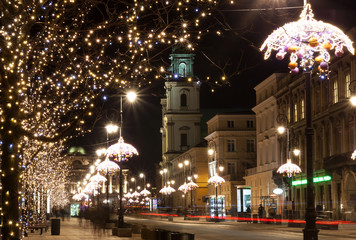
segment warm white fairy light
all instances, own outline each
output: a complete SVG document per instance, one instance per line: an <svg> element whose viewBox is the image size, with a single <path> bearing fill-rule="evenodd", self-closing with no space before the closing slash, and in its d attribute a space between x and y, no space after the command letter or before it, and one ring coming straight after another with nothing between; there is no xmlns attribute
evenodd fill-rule
<svg viewBox="0 0 356 240"><path fill-rule="evenodd" d="M284 174L285 174L289 177L295 176L294 175L302 172L299 166L291 162L291 159L287 159L287 163L284 164L278 168L277 173Z"/></svg>
<svg viewBox="0 0 356 240"><path fill-rule="evenodd" d="M8 161L12 164L1 164L2 174L8 174L13 171L20 181L22 155L30 148L32 143L24 143L24 137L36 142L35 146L46 146L48 142L57 142L61 139L67 140L75 136L86 132L86 122L95 116L95 104L101 99L105 101L106 87L127 88L133 84L138 87L151 84L153 76L164 77L167 73L159 71L160 67L152 64L161 58L161 53L178 43L183 46L193 49L201 37L216 25L206 21L225 1L202 1L198 0L182 1L167 1L162 5L154 1L127 1L111 2L107 8L103 7L104 2L98 1L78 2L74 0L64 1L18 1L8 0L2 7L0 34L3 43L0 51L1 59L0 84L2 100L0 104L0 127L3 146L12 151L0 151L2 161ZM17 215L19 202L14 203L12 208L5 205L6 201L18 199L18 191L12 184L4 184L3 189L10 192L11 196L3 198L3 238L10 238L9 233L17 232L14 237L19 239L19 220L12 217ZM97 9L110 11L103 13L103 18L91 17ZM28 210L34 211L34 206L30 205ZM66 171L56 173L64 176ZM130 12L123 6L130 6ZM38 152L33 151L32 159ZM10 211L17 214L5 214ZM8 222L17 223L10 226ZM44 173L49 169L43 168ZM33 190L31 185L29 192Z"/></svg>
<svg viewBox="0 0 356 240"><path fill-rule="evenodd" d="M261 46L260 50L265 52L264 58L268 59L273 51L277 51L276 58L280 60L284 59L285 55L289 52L290 56L290 60L289 67L292 73L298 73L299 71L298 60L300 63L300 67L302 67L304 71L310 71L315 63L319 64L318 67L320 77L323 78L328 77L330 56L329 50L334 50L336 56L342 56L345 48L354 55L354 49L352 45L352 41L338 28L330 24L315 20L310 4L306 4L302 12L298 21L288 23L271 33Z"/></svg>

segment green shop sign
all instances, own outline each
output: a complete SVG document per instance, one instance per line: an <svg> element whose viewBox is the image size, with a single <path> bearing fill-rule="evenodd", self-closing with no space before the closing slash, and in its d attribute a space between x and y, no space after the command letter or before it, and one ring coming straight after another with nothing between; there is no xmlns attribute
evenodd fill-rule
<svg viewBox="0 0 356 240"><path fill-rule="evenodd" d="M323 176L319 177L314 177L313 180L314 183L323 182L330 181L332 179L331 176ZM300 180L292 181L292 186L304 185L307 184L307 179L302 179L304 180Z"/></svg>

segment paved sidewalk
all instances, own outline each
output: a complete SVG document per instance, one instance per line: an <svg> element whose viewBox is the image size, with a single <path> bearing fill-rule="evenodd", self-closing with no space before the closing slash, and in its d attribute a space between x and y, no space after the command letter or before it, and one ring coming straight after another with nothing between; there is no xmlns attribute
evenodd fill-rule
<svg viewBox="0 0 356 240"><path fill-rule="evenodd" d="M102 229L98 230L95 230L89 220L84 220L80 223L79 219L71 218L70 220L66 219L65 221L61 221L60 231L60 235L51 235L51 227L49 227L48 231L40 235L40 231L38 230L33 233L29 233L29 235L23 239L26 240L100 240L98 239L109 240L113 239L117 240L119 239L126 240L141 240L141 234L133 234L131 238L120 238L112 235L111 229L103 231Z"/></svg>

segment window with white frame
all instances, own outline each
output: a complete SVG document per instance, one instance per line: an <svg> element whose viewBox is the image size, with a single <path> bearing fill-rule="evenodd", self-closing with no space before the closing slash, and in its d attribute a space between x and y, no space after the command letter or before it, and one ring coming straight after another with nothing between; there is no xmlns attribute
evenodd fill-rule
<svg viewBox="0 0 356 240"><path fill-rule="evenodd" d="M298 120L298 106L296 102L294 105L294 122L297 122Z"/></svg>
<svg viewBox="0 0 356 240"><path fill-rule="evenodd" d="M333 102L334 104L338 102L338 85L337 78L334 78L333 85Z"/></svg>
<svg viewBox="0 0 356 240"><path fill-rule="evenodd" d="M235 152L235 140L230 140L232 139L228 140L227 141L227 152Z"/></svg>
<svg viewBox="0 0 356 240"><path fill-rule="evenodd" d="M350 86L351 76L350 78L350 73L348 73L350 72L346 73L345 78L345 97L348 98L351 96Z"/></svg>

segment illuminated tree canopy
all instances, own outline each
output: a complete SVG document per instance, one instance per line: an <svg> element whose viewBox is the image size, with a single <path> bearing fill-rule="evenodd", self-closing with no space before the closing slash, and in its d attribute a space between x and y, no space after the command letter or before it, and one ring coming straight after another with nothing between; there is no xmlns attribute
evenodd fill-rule
<svg viewBox="0 0 356 240"><path fill-rule="evenodd" d="M63 143L76 133L84 133L85 123L97 113L107 88L115 88L142 87L167 74L160 54L170 50L173 45L179 44L193 50L204 34L214 30L218 31L220 24L212 18L222 4L231 4L231 1L212 1L208 0L184 1L118 1L108 0L104 1L82 0L10 0L0 2L0 76L1 82L0 121L2 176L2 206L3 240L13 236L18 237L21 226L18 208L21 197L40 188L43 194L53 187L52 180L60 178L64 185L68 167L60 155ZM31 208L32 200L28 199L25 203ZM60 194L62 201L67 198Z"/></svg>

